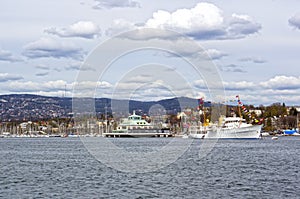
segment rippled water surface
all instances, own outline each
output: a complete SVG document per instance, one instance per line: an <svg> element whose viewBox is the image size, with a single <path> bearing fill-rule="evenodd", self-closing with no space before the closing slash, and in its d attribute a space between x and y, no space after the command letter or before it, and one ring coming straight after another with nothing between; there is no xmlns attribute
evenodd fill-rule
<svg viewBox="0 0 300 199"><path fill-rule="evenodd" d="M148 173L128 173L115 170L94 159L84 146L79 138L6 138L0 139L0 170L0 197L7 198L300 198L300 155L300 137L281 137L276 141L267 138L262 140L219 140L211 151L201 160L198 155L202 140L194 140L190 148L177 161L162 169ZM171 138L118 138L110 140L116 145L130 151L145 149L151 151L168 143Z"/></svg>

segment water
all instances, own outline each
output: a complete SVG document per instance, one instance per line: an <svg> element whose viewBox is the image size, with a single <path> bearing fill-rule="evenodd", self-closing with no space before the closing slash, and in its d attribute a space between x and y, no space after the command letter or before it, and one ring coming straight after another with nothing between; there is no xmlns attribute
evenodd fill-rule
<svg viewBox="0 0 300 199"><path fill-rule="evenodd" d="M262 140L219 140L209 154L200 160L198 154L201 140L195 140L189 150L174 163L160 170L148 173L126 173L112 169L102 164L93 158L78 138L22 138L0 139L0 198L137 198L300 198L299 164L300 138L296 137L281 137L276 141L269 138ZM122 138L113 140L114 143L125 148L128 146L130 150L141 147L141 143L147 148L154 146L163 145L169 142L169 138L158 138L138 139Z"/></svg>

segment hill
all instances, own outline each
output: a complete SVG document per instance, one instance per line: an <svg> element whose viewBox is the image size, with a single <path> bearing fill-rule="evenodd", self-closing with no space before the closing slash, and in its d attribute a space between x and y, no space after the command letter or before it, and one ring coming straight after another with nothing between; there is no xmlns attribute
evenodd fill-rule
<svg viewBox="0 0 300 199"><path fill-rule="evenodd" d="M13 94L9 95L0 95L0 121L28 121L45 120L53 118L62 118L71 117L73 111L72 108L73 99L64 97L52 97L36 95L22 94ZM142 113L147 113L154 107L164 109L165 113L172 114L176 113L183 108L190 107L194 108L197 107L198 103L196 99L183 97L179 98L165 99L157 101L152 101L118 100L113 100L106 98L88 98L88 100L94 101L95 105L96 114L99 115L119 111L125 113L131 112L136 110ZM205 102L205 106L210 106L210 102ZM80 104L84 109L84 102Z"/></svg>

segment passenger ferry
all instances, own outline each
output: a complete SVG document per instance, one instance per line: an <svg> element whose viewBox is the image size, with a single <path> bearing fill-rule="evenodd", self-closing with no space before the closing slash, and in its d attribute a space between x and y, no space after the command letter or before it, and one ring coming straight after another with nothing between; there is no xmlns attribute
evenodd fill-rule
<svg viewBox="0 0 300 199"><path fill-rule="evenodd" d="M129 116L129 117L125 119L117 126L116 130L111 131L113 132L104 133L105 138L106 137L167 137L172 136L172 134L169 128L159 128L155 126L148 122L139 115L137 115L134 110L133 114Z"/></svg>

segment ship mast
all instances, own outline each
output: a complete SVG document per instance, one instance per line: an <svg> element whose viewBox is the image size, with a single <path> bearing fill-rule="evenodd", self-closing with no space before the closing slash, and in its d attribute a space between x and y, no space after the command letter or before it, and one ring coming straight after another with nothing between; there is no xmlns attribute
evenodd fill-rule
<svg viewBox="0 0 300 199"><path fill-rule="evenodd" d="M238 113L240 118L242 118L241 110L240 103L241 105L240 96L239 95L235 96L238 98Z"/></svg>
<svg viewBox="0 0 300 199"><path fill-rule="evenodd" d="M204 103L204 98L200 98L199 101L199 110L203 109L202 110L203 114L203 126L207 126L206 121L206 117Z"/></svg>

